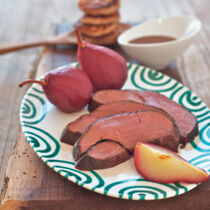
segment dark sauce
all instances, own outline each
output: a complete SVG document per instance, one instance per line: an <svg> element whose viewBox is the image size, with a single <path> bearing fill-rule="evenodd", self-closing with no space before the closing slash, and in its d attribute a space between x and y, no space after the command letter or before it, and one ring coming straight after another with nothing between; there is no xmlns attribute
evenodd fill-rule
<svg viewBox="0 0 210 210"><path fill-rule="evenodd" d="M129 43L138 44L146 44L159 43L172 41L176 40L175 38L167 36L163 36L155 35L153 36L147 36L139 37L129 41Z"/></svg>

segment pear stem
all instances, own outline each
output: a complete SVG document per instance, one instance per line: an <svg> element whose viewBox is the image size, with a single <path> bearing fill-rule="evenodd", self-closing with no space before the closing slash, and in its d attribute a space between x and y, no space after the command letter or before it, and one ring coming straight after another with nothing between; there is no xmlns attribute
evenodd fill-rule
<svg viewBox="0 0 210 210"><path fill-rule="evenodd" d="M83 40L82 39L81 34L78 28L75 29L75 30L78 42L79 47L84 48L85 46L85 44Z"/></svg>
<svg viewBox="0 0 210 210"><path fill-rule="evenodd" d="M46 85L46 82L44 81L34 80L31 79L24 81L19 84L19 87L21 87L27 84L32 83L36 83L41 85L44 86Z"/></svg>

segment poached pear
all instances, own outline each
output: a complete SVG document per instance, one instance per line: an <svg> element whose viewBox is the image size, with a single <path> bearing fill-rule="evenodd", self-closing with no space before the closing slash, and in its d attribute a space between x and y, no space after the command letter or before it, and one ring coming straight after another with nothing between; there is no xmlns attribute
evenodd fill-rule
<svg viewBox="0 0 210 210"><path fill-rule="evenodd" d="M80 33L77 28L76 31L78 42L78 47L77 58L81 69L86 72L90 79L92 83L94 91L105 89L120 89L126 81L127 77L127 66L126 61L121 55L114 51L106 47L101 46L97 45L91 44L82 40Z"/></svg>
<svg viewBox="0 0 210 210"><path fill-rule="evenodd" d="M85 72L79 69L71 67L65 66L54 70L47 73L42 81L36 80L27 80L19 84L20 88L21 87L26 84L31 83L37 83L41 85L45 94L49 101L62 111L69 113L78 111L82 109L89 102L93 89L92 85L88 77Z"/></svg>
<svg viewBox="0 0 210 210"><path fill-rule="evenodd" d="M186 182L193 183L197 183L206 181L209 177L207 173L203 170L191 164L184 159L180 156L172 151L166 148L159 146L151 144L145 143L140 143L138 142L134 150L134 163L137 170L144 178L154 182L165 183L169 183L181 181Z"/></svg>

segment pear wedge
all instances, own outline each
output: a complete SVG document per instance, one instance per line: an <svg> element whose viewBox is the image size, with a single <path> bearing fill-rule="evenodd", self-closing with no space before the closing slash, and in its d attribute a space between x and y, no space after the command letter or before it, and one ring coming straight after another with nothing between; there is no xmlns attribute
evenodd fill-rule
<svg viewBox="0 0 210 210"><path fill-rule="evenodd" d="M134 150L134 163L137 170L145 179L156 182L163 183L170 183L179 181L193 183L198 183L203 182L207 180L209 176L204 170L197 167L191 164L182 158L182 157L170 150L156 145L144 143L137 143Z"/></svg>

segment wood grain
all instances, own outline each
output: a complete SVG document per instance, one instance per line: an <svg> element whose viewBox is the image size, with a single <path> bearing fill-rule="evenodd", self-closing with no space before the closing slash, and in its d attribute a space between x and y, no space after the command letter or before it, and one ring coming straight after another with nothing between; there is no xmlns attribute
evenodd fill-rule
<svg viewBox="0 0 210 210"><path fill-rule="evenodd" d="M52 0L36 0L38 1L30 0L19 0L18 3L14 0L0 0L0 44L14 43L26 41L31 41L44 38L50 36L54 30L55 22L60 22L64 21L75 22L81 14L79 10L77 10L77 0L69 1L68 5L62 1ZM24 89L17 88L18 83L25 79L34 77L37 65L42 49L41 47L36 49L31 49L6 55L0 56L0 133L0 189L2 189L6 169L8 161L11 154L17 137L19 122L19 109L21 101L25 93Z"/></svg>
<svg viewBox="0 0 210 210"><path fill-rule="evenodd" d="M19 118L18 120L20 102L27 88L21 90L17 89L17 84L24 79L38 77L53 67L76 61L76 57L73 56L73 51L68 49L70 54L66 53L65 47L61 47L55 50L52 48L46 49L42 54L40 49L28 50L0 57L0 144L0 187L4 205L2 209L91 209L101 209L101 203L104 209L201 209L207 209L210 205L209 199L210 193L210 183L209 181L194 189L190 192L180 196L164 200L147 202L137 201L127 201L103 196L77 186L55 173L44 164L39 159L26 142L19 126ZM173 15L194 15L199 17L203 23L203 28L196 40L177 61L178 67L184 84L190 88L210 107L210 73L209 66L210 46L209 42L210 34L210 3L204 0L182 0L178 1L174 0L169 1L165 0L130 0L132 1L121 0L121 20L124 22L141 22L153 17ZM81 12L77 9L77 0L68 1L46 0L19 0L17 4L15 0L0 0L0 42L5 44L8 43L15 43L19 41L29 41L43 38L52 34L56 22L64 22L63 27L65 30L66 22L75 22L81 16ZM171 72L180 81L179 75L174 71L163 70L166 72ZM44 55L39 63L38 69L36 66L41 54ZM13 152L8 165L7 162L13 150ZM169 67L176 70L174 64ZM7 172L5 177L6 167Z"/></svg>
<svg viewBox="0 0 210 210"><path fill-rule="evenodd" d="M103 208L106 209L116 209L118 205L123 204L123 209L132 209L136 208L141 209L145 208L144 202L126 201L100 195L77 186L55 173L44 164L40 160L27 143L21 131L19 133L13 155L11 157L8 166L6 176L7 185L4 189L6 190L2 193L3 199L3 207L5 208L18 207L16 206L23 207L52 208L57 209L61 208L68 209L69 205L77 209L92 208L95 206L99 206L102 202L107 201ZM59 46L56 48L46 48L43 52L37 69L36 78L40 77L50 69L55 68L59 66L68 64L76 61L76 48L74 47L68 48L64 46ZM162 209L167 209L172 204L184 197L182 200L186 203L186 200L194 199L195 195L202 196L206 201L206 197L209 193L209 183L205 183L191 192L186 195L178 196L179 197L160 201L156 201L146 202L147 207L150 208L154 205ZM180 78L176 68L176 64L174 62L172 65L162 71L179 80ZM56 33L60 33L70 29L70 24L60 24ZM114 50L120 50L118 46L114 46ZM176 209L178 204L173 207ZM128 56L127 60L131 59ZM204 201L204 208L206 204ZM132 62L136 62L133 59Z"/></svg>

